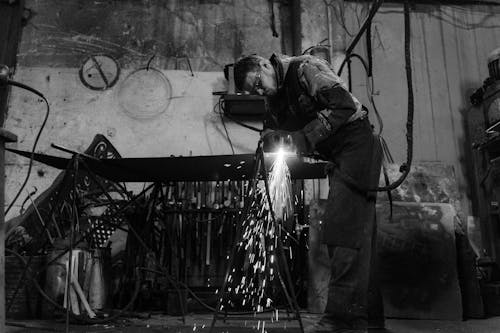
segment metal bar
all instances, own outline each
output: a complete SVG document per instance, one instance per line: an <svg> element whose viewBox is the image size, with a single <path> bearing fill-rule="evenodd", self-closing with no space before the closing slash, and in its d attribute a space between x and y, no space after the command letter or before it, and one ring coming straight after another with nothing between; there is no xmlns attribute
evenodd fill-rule
<svg viewBox="0 0 500 333"><path fill-rule="evenodd" d="M99 161L99 159L91 155L88 155L88 154L75 151L74 151L70 149L53 143L51 143L51 147L74 155L79 155L84 156L93 160Z"/></svg>

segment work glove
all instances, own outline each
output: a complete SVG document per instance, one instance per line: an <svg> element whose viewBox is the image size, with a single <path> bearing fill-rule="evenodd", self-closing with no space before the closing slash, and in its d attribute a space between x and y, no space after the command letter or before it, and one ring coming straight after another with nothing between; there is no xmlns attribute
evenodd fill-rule
<svg viewBox="0 0 500 333"><path fill-rule="evenodd" d="M284 146L286 149L300 153L308 153L312 152L311 146L309 144L305 135L301 130L295 131L271 130L267 129L262 132L261 135L263 142L264 151L268 152L272 152L277 150L280 146Z"/></svg>
<svg viewBox="0 0 500 333"><path fill-rule="evenodd" d="M296 131L288 132L291 139L292 146L294 146L295 147L297 152L307 154L312 153L313 150L303 131L300 130Z"/></svg>

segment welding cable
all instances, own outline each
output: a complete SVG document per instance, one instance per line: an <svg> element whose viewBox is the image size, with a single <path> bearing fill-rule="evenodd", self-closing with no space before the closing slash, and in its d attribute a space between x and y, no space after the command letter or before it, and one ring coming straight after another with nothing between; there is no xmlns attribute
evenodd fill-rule
<svg viewBox="0 0 500 333"><path fill-rule="evenodd" d="M373 19L373 18L382 4L384 0L373 0L372 3L370 10L367 17L360 28L358 32L351 42L347 48L345 53L350 55L359 41L363 33L367 30Z"/></svg>
<svg viewBox="0 0 500 333"><path fill-rule="evenodd" d="M321 46L326 47L331 47L331 45L327 44L322 44L328 40L328 38L325 38L317 44L309 47L304 50L301 54L301 55L305 55L306 54L314 48Z"/></svg>
<svg viewBox="0 0 500 333"><path fill-rule="evenodd" d="M372 78L373 76L373 65L372 44L372 40L371 42L372 36L372 26L371 21L367 28L365 37L366 39L366 49L368 61L368 71L367 76Z"/></svg>
<svg viewBox="0 0 500 333"><path fill-rule="evenodd" d="M48 119L50 112L50 107L48 101L42 93L35 89L26 85L11 80L7 80L7 84L11 85L16 86L29 91L37 95L42 98L46 105L46 113L44 119L40 128L36 136L34 143L32 147L27 173L25 178L21 186L6 210L4 214L7 215L10 210L19 197L22 191L26 185L29 179L31 172L33 164L35 151L40 137Z"/></svg>
<svg viewBox="0 0 500 333"><path fill-rule="evenodd" d="M395 181L387 186L381 187L377 187L375 191L388 191L397 188L406 178L410 172L413 156L413 128L414 106L414 99L412 79L411 50L411 31L410 8L410 3L408 0L404 2L404 33L405 63L405 68L407 80L408 98L408 107L406 128L407 130L406 136L407 140L407 160L405 164L401 165L400 170L402 173L400 177Z"/></svg>
<svg viewBox="0 0 500 333"><path fill-rule="evenodd" d="M367 65L364 59L360 56L358 54L352 53L346 58L349 65L350 63L350 58L355 57L360 60L365 70L366 76L366 82L367 94L374 111L379 126L378 133L378 137L382 150L382 157L384 161L386 160L390 163L394 163L391 153L385 140L382 136L384 126L382 117L381 117L374 100L373 95L374 84L373 81L371 58L371 42L367 42L368 56L370 65ZM390 205L389 220L392 220L393 212L393 200L391 190L386 190ZM383 162L382 169L383 175L386 187L390 185L390 181L385 164ZM339 75L341 75L346 59L342 64L339 70ZM371 33L371 29L367 29L367 41ZM351 78L350 67L349 68L349 78ZM344 175L344 179L349 176ZM357 187L361 186L355 185Z"/></svg>
<svg viewBox="0 0 500 333"><path fill-rule="evenodd" d="M350 64L350 58L357 58L362 64L366 74L366 80L367 94L374 111L377 121L379 125L379 135L381 135L383 128L383 121L381 116L375 103L373 96L373 76L370 77L370 68L365 61L360 55L355 53L351 53L345 58L340 67L338 73L338 77L342 74L344 67L346 63ZM349 73L349 79L351 76Z"/></svg>
<svg viewBox="0 0 500 333"><path fill-rule="evenodd" d="M371 40L368 41L368 37L371 39L371 26L373 18L382 4L384 0L373 0L370 10L367 17L363 23L360 29L346 50L346 56L343 61L337 73L338 76L340 76L346 63L348 63L349 69L349 90L351 90L350 60L353 56L354 57L358 58L362 63L367 73L368 77L372 77L372 63L371 44ZM369 65L367 65L363 58L356 54L352 52L362 35L366 31L367 35L367 49L369 61ZM383 127L383 123L375 104L373 98L373 86L372 91L369 95L370 101L373 107L380 126L379 135L382 131ZM372 81L373 84L373 78Z"/></svg>
<svg viewBox="0 0 500 333"><path fill-rule="evenodd" d="M224 130L226 134L226 137L231 149L233 156L235 153L232 141L228 132L227 128L222 112L219 112L220 117L222 125L223 125ZM218 104L220 105L221 102L221 98L219 98ZM219 105L219 109L220 107Z"/></svg>
<svg viewBox="0 0 500 333"><path fill-rule="evenodd" d="M226 113L224 113L224 117L226 117L237 124L243 127L259 133L263 132L264 130L244 123L238 120L230 115Z"/></svg>
<svg viewBox="0 0 500 333"><path fill-rule="evenodd" d="M227 129L223 116L222 107L222 95L214 106L213 110L214 112L219 114L221 121L222 124L225 131L227 140L229 144L233 155L235 154L234 148ZM215 111L218 106L219 112Z"/></svg>
<svg viewBox="0 0 500 333"><path fill-rule="evenodd" d="M407 81L408 99L406 128L407 130L406 136L407 142L407 157L406 162L401 165L400 170L401 174L399 178L386 186L371 188L367 188L359 183L337 165L333 164L334 167L338 172L343 181L361 193L390 191L399 187L409 174L413 157L413 128L414 106L414 99L412 79L411 50L411 34L410 5L409 1L404 1L404 38L405 60L405 69ZM384 149L387 148L383 146Z"/></svg>
<svg viewBox="0 0 500 333"><path fill-rule="evenodd" d="M123 308L119 310L111 316L105 318L99 319L94 319L86 317L82 315L76 315L70 311L69 314L71 318L83 323L92 324L101 324L109 322L119 317L131 307L137 298L140 290L141 285L140 272L140 268L136 266L136 278L134 291L131 299ZM33 277L32 270L29 266L25 260L20 254L13 250L9 249L5 249L6 252L15 256L27 270L28 274L27 275L39 293L44 299L46 301L57 309L65 312L66 308L59 304L55 301L48 295L47 295L43 289L39 284L36 278Z"/></svg>

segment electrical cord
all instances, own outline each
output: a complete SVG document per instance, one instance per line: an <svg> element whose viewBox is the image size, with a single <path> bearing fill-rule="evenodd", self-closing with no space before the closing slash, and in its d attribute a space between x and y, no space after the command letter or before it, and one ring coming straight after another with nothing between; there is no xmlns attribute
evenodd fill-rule
<svg viewBox="0 0 500 333"><path fill-rule="evenodd" d="M229 144L233 155L235 154L234 146L230 137L226 124L224 117L226 117L237 124L245 128L261 133L263 130L250 125L245 124L224 112L223 100L223 96L220 96L218 102L214 105L213 112L214 112L220 116L221 123L222 123L226 136L227 140Z"/></svg>
<svg viewBox="0 0 500 333"><path fill-rule="evenodd" d="M50 112L50 107L48 101L42 93L35 89L26 85L11 80L7 80L6 83L10 85L18 87L29 91L37 95L42 98L46 105L46 113L44 119L40 128L36 136L31 152L28 168L27 174L21 186L11 202L5 211L5 214L7 214L13 206L19 197L27 183L29 179L32 169L34 158L35 151L40 137L48 119Z"/></svg>
<svg viewBox="0 0 500 333"><path fill-rule="evenodd" d="M231 149L233 156L235 153L232 141L228 132L223 115L223 112L219 112L219 115L224 129L226 134L227 139ZM217 104L219 105L219 109L221 109L221 98L219 98L219 100Z"/></svg>
<svg viewBox="0 0 500 333"><path fill-rule="evenodd" d="M407 141L407 157L406 162L401 165L400 170L402 173L398 179L386 186L373 188L366 188L360 184L338 166L336 164L335 166L343 180L360 192L375 192L390 191L400 186L409 174L413 157L413 128L414 106L414 99L412 79L411 50L411 37L410 30L411 26L410 15L410 5L409 1L405 1L404 6L404 39L405 61L405 70L407 79L408 99L408 106L406 127L407 131L406 137ZM344 60L339 69L338 75L340 75L344 65L351 57L355 57L361 60L366 69L367 68L366 64L359 55L351 55L354 53L350 53ZM387 149L386 141L383 141L383 150ZM374 5L376 4L377 0L375 0Z"/></svg>
<svg viewBox="0 0 500 333"><path fill-rule="evenodd" d="M264 131L264 129L260 129L256 127L246 124L241 122L235 118L227 114L225 114L223 115L232 121L243 127L253 131L258 132L260 133Z"/></svg>

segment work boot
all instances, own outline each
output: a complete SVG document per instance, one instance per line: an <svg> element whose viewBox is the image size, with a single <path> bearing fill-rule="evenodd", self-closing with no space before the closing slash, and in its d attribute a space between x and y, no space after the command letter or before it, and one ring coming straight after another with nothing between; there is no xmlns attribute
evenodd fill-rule
<svg viewBox="0 0 500 333"><path fill-rule="evenodd" d="M368 319L368 323L367 325L368 329L373 330L377 330L377 329L381 330L385 329L385 319L383 318L379 318L375 319Z"/></svg>
<svg viewBox="0 0 500 333"><path fill-rule="evenodd" d="M345 327L337 327L331 326L328 328L324 325L318 326L320 325L315 324L305 328L303 333L368 333L369 331L365 329L357 329Z"/></svg>
<svg viewBox="0 0 500 333"><path fill-rule="evenodd" d="M326 316L323 316L318 322L305 328L303 333L367 333L366 329L358 329L354 328L346 323L337 319L333 319Z"/></svg>
<svg viewBox="0 0 500 333"><path fill-rule="evenodd" d="M351 322L351 326L357 329L364 329L375 330L379 329L381 330L385 328L385 322L384 318L371 319L365 320L367 319L358 319L360 318L356 319Z"/></svg>

